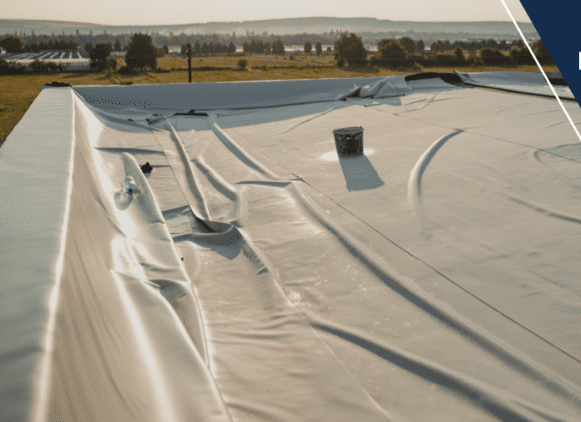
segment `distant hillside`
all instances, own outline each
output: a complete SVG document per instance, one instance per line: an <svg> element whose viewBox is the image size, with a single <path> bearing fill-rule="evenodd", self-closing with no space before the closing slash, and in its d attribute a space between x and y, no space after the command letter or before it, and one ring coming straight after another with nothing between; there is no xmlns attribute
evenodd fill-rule
<svg viewBox="0 0 581 422"><path fill-rule="evenodd" d="M233 22L214 22L195 24L168 25L132 26L108 26L96 24L75 22L20 20L0 20L0 34L25 32L29 34L32 30L37 34L69 34L73 34L78 29L81 34L88 34L90 30L94 34L106 32L111 35L126 34L132 32L138 32L159 33L163 35L184 33L189 34L221 34L234 33L245 36L248 30L258 35L264 32L277 35L309 33L314 35L332 31L346 31L358 33L383 33L392 32L405 33L409 36L414 33L423 34L431 33L436 34L456 34L460 37L496 37L514 38L519 36L512 22L420 22L381 20L374 18L352 18L312 17ZM528 22L518 24L526 35L530 37L538 37L534 26Z"/></svg>
<svg viewBox="0 0 581 422"><path fill-rule="evenodd" d="M28 33L32 31L36 33L49 35L53 32L62 32L64 30L69 33L73 32L77 29L93 29L102 27L102 25L82 22L54 21L38 20L12 20L0 19L0 34L11 33L24 31Z"/></svg>

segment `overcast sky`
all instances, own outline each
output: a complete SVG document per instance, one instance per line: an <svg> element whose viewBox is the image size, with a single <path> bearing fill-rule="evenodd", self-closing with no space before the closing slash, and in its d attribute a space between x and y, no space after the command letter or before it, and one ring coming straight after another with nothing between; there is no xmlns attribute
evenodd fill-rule
<svg viewBox="0 0 581 422"><path fill-rule="evenodd" d="M56 20L94 23L108 25L159 25L272 19L298 17L328 16L335 17L374 17L380 19L415 21L511 21L500 0L309 0L211 0L205 1L175 0L170 3L157 0L4 0L0 19ZM531 22L518 0L504 0L518 22Z"/></svg>

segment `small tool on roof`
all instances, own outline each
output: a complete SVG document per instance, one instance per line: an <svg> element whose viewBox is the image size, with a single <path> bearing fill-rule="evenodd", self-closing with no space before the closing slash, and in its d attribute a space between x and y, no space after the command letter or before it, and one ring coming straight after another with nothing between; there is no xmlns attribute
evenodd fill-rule
<svg viewBox="0 0 581 422"><path fill-rule="evenodd" d="M141 166L141 169L144 174L146 174L151 173L151 172L153 169L149 162L146 162L146 164Z"/></svg>
<svg viewBox="0 0 581 422"><path fill-rule="evenodd" d="M197 112L193 109L192 109L186 113L176 113L173 115L195 116L208 116L208 114L204 112Z"/></svg>
<svg viewBox="0 0 581 422"><path fill-rule="evenodd" d="M64 82L53 81L53 82L45 84L44 86L51 87L72 87L71 84Z"/></svg>

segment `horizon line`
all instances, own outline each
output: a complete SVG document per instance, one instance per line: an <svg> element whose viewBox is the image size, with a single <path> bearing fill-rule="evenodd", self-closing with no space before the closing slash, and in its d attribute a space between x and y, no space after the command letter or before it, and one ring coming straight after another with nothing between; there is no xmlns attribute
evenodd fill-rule
<svg viewBox="0 0 581 422"><path fill-rule="evenodd" d="M36 19L16 18L0 19L0 21L15 21L38 22L77 24L90 25L101 27L117 27L140 26L180 26L197 25L220 24L232 24L236 23L240 24L256 22L260 22L282 20L307 19L319 19L323 18L330 19L366 19L389 22L402 22L425 23L512 23L511 19L505 20L444 20L424 21L402 20L381 19L373 17L358 16L354 17L317 16L316 16L308 16L304 17L297 17L275 18L254 20L232 21L216 21L188 23L155 23L127 24L116 24L118 25L98 23L75 21L70 21L46 19ZM520 21L519 24L532 24L532 22Z"/></svg>

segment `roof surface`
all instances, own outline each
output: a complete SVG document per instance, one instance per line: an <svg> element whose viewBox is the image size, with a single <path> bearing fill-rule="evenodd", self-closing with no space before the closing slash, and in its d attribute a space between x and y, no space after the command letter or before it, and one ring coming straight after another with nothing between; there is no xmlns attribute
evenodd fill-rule
<svg viewBox="0 0 581 422"><path fill-rule="evenodd" d="M557 100L447 83L437 79L409 81L396 78L114 87L45 88L5 143L0 156L0 272L3 283L0 307L0 420L162 420L301 421L310 420L447 421L488 420L574 421L581 417L581 288L578 257L581 189L581 145ZM350 157L338 156L333 129L362 126L364 154ZM563 102L577 126L581 113L576 102ZM148 162L154 169L147 175L138 168Z"/></svg>

